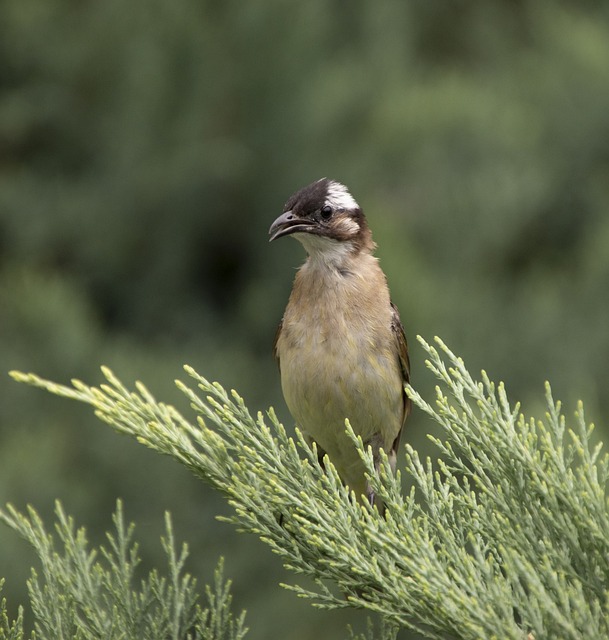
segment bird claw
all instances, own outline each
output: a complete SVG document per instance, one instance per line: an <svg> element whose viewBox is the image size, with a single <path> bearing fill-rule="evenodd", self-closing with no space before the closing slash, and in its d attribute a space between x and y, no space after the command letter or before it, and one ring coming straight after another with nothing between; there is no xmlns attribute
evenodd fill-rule
<svg viewBox="0 0 609 640"><path fill-rule="evenodd" d="M375 492L371 489L368 489L366 494L368 500L371 507L375 507L376 496Z"/></svg>

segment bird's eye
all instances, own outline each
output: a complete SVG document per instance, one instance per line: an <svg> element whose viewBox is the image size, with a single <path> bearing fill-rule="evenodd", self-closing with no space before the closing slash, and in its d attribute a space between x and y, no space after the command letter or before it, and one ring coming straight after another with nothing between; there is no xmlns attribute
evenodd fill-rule
<svg viewBox="0 0 609 640"><path fill-rule="evenodd" d="M320 210L321 216L324 220L328 220L331 216L333 211L332 212L332 208L330 205L326 205Z"/></svg>

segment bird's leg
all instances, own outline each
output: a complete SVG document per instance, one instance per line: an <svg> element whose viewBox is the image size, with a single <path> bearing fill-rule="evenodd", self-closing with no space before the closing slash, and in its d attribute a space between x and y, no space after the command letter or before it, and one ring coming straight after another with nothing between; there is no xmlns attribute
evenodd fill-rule
<svg viewBox="0 0 609 640"><path fill-rule="evenodd" d="M323 459L326 453L313 438L305 434L305 439L311 448L314 443L316 447L317 455L318 462L323 471L325 471L325 467ZM284 518L284 514L282 512L279 516L278 522L279 526L283 527Z"/></svg>
<svg viewBox="0 0 609 640"><path fill-rule="evenodd" d="M366 443L366 446L370 446L372 449L375 472L379 477L381 460L380 452L381 448L381 437L379 433ZM379 509L380 513L384 515L385 509L385 505L381 500L377 500L376 495L369 482L366 482L366 496L371 506L376 505ZM386 451L391 471L395 474L397 463L397 445L399 441L399 435L391 449Z"/></svg>
<svg viewBox="0 0 609 640"><path fill-rule="evenodd" d="M380 468L380 460L381 438L380 434L375 434L370 440L366 442L366 449L369 445L372 448L373 460L375 472L378 476ZM372 508L376 503L380 512L382 509L382 503L377 503L376 494L368 481L366 484L366 496Z"/></svg>
<svg viewBox="0 0 609 640"><path fill-rule="evenodd" d="M390 450L386 451L391 471L395 476L397 464L397 450L400 438L400 434L398 434ZM380 446L375 449L373 443L373 457L375 469L378 476L380 470ZM379 501L379 510L384 516L386 507L385 502ZM371 501L371 506L374 506L374 493L370 492L372 496Z"/></svg>
<svg viewBox="0 0 609 640"><path fill-rule="evenodd" d="M376 500L376 495L374 491L370 486L368 482L367 485L366 490L367 498L371 507L374 507Z"/></svg>
<svg viewBox="0 0 609 640"><path fill-rule="evenodd" d="M325 467L323 459L326 454L325 450L312 438L307 435L305 437L308 444L312 447L313 444L315 444L317 453L317 459L320 466L325 472Z"/></svg>

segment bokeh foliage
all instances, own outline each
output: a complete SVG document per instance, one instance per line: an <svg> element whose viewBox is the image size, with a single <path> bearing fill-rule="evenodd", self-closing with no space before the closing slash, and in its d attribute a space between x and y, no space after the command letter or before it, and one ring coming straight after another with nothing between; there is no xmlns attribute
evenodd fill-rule
<svg viewBox="0 0 609 640"><path fill-rule="evenodd" d="M378 2L314 0L304 3L185 0L161 1L6 0L0 4L0 370L34 370L53 379L96 378L99 363L109 364L125 380L139 376L155 391L171 394L168 383L184 362L244 394L250 407L274 405L288 423L269 347L302 252L294 242L267 246L266 230L292 191L324 174L346 182L366 212L409 336L441 334L467 361L472 370L483 367L523 401L537 397L546 377L567 406L583 397L590 417L598 418L609 410L605 388L609 344L609 10L604 3L569 0L458 2L382 0ZM276 561L259 547L212 520L223 507L184 472L99 428L85 413L16 385L6 377L0 383L0 502L30 503L48 517L56 497L92 532L108 528L106 517L119 495L140 527L143 546L155 553L160 530L145 530L166 508L172 511L178 537L188 540L203 575L224 552L239 606L248 608L253 638L271 637L280 627L288 640L344 629L344 621L318 614L316 630L290 624L304 605L274 588L281 574ZM10 605L31 563L25 548L1 532L0 563ZM416 447L423 447L429 422L415 413L405 438ZM413 344L413 383L425 395L432 383Z"/></svg>

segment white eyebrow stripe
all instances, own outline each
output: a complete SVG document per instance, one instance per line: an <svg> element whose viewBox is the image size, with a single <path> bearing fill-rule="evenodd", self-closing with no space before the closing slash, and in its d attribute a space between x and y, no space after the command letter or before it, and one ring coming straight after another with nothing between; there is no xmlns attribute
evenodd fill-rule
<svg viewBox="0 0 609 640"><path fill-rule="evenodd" d="M334 181L330 181L327 188L326 204L331 206L336 209L341 209L350 210L359 208L359 206L351 195L346 187L342 184Z"/></svg>

